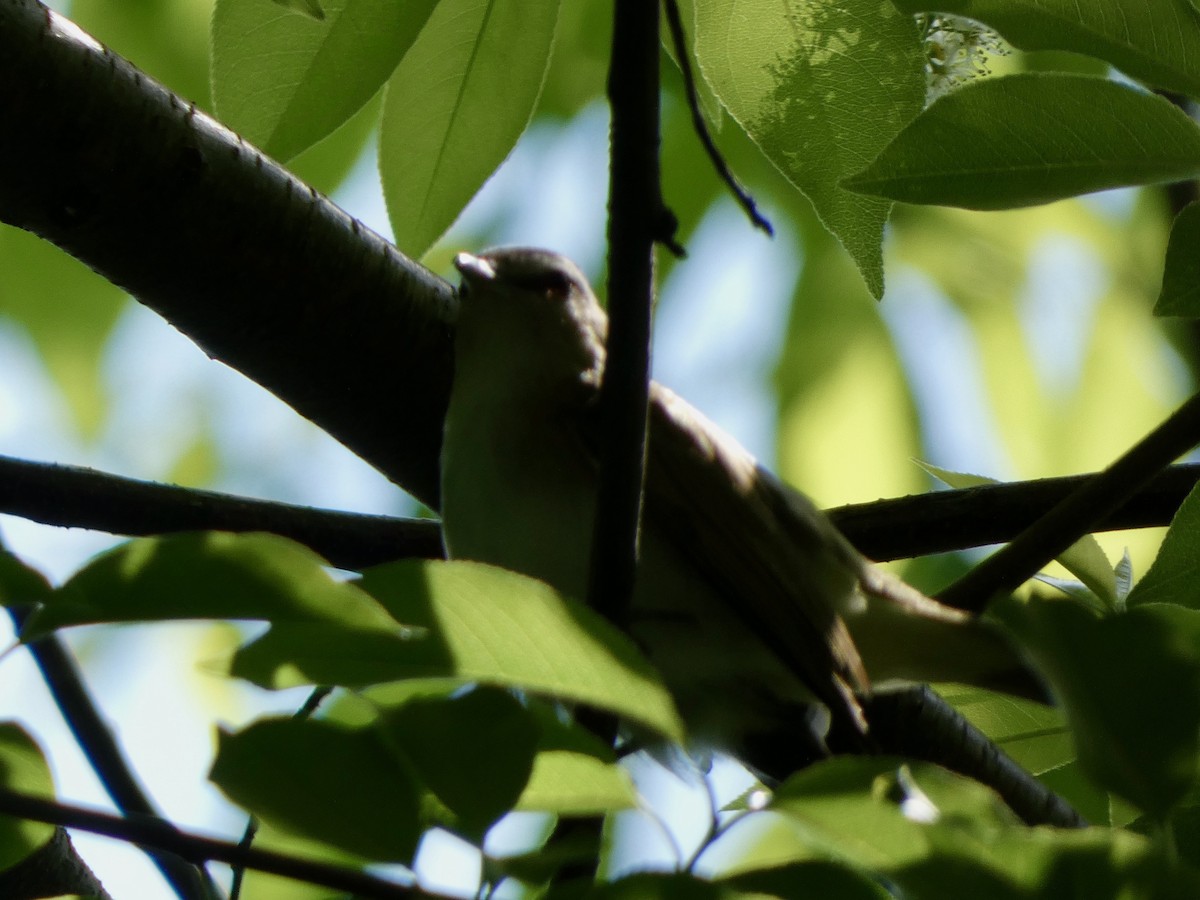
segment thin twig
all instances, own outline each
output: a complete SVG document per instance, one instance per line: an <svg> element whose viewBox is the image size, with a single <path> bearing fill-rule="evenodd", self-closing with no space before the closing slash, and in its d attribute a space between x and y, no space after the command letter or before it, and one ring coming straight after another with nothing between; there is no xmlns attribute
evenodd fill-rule
<svg viewBox="0 0 1200 900"><path fill-rule="evenodd" d="M981 611L995 595L1014 589L1043 568L1143 487L1159 472L1200 441L1200 394L1195 394L1159 426L1095 478L1090 479L1020 534L1009 544L988 558L939 594L941 602L966 610Z"/></svg>
<svg viewBox="0 0 1200 900"><path fill-rule="evenodd" d="M744 210L754 226L760 229L770 236L774 235L773 227L769 220L759 212L753 196L741 184L731 170L712 138L700 106L689 53L679 10L676 0L663 0L668 24L684 84L685 92L694 128L718 175L728 187Z"/></svg>

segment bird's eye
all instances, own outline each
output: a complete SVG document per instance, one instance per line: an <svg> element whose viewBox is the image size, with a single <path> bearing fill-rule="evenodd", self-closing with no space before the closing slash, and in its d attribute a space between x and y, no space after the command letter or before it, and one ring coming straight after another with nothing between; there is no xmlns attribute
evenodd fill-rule
<svg viewBox="0 0 1200 900"><path fill-rule="evenodd" d="M541 270L524 272L512 277L512 283L521 288L537 294L543 294L549 299L564 299L570 291L571 285L571 280L567 273L551 268Z"/></svg>

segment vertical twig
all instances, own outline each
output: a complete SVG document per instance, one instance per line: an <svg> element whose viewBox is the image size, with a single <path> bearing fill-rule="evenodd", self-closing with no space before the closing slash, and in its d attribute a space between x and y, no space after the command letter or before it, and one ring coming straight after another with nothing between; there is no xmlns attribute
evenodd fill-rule
<svg viewBox="0 0 1200 900"><path fill-rule="evenodd" d="M659 238L664 219L659 182L659 4L638 0L616 0L608 89L612 113L608 243L608 307L610 322L607 363L598 402L603 431L600 479L589 576L589 602L619 626L625 624L634 583L644 467L647 416L654 242Z"/></svg>

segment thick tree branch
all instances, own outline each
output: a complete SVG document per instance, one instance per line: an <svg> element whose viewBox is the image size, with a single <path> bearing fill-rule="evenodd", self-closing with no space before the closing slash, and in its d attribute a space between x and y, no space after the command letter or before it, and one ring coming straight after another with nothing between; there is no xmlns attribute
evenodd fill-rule
<svg viewBox="0 0 1200 900"><path fill-rule="evenodd" d="M0 0L0 129L0 220L40 235L75 256L155 310L212 355L257 381L431 506L436 506L438 447L451 374L451 326L455 305L451 288L221 126L33 0Z"/></svg>

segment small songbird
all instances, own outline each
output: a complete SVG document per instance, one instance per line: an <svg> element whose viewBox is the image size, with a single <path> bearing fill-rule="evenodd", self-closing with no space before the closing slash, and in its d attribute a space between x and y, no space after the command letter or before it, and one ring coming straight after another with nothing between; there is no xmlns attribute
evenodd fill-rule
<svg viewBox="0 0 1200 900"><path fill-rule="evenodd" d="M755 745L795 733L798 751L812 728L803 711L824 708L839 729L870 739L859 696L897 682L954 681L1025 691L1032 679L1017 653L998 632L979 620L932 600L864 559L806 497L780 483L734 440L668 389L652 383L646 485L637 580L628 623L630 632L660 671L696 744L744 755ZM606 361L607 319L580 269L560 255L538 249L503 248L454 260L463 277L456 329L455 374L446 421L441 463L443 532L448 557L488 562L541 579L567 596L582 600L586 594L597 481L597 429L595 401Z"/></svg>

